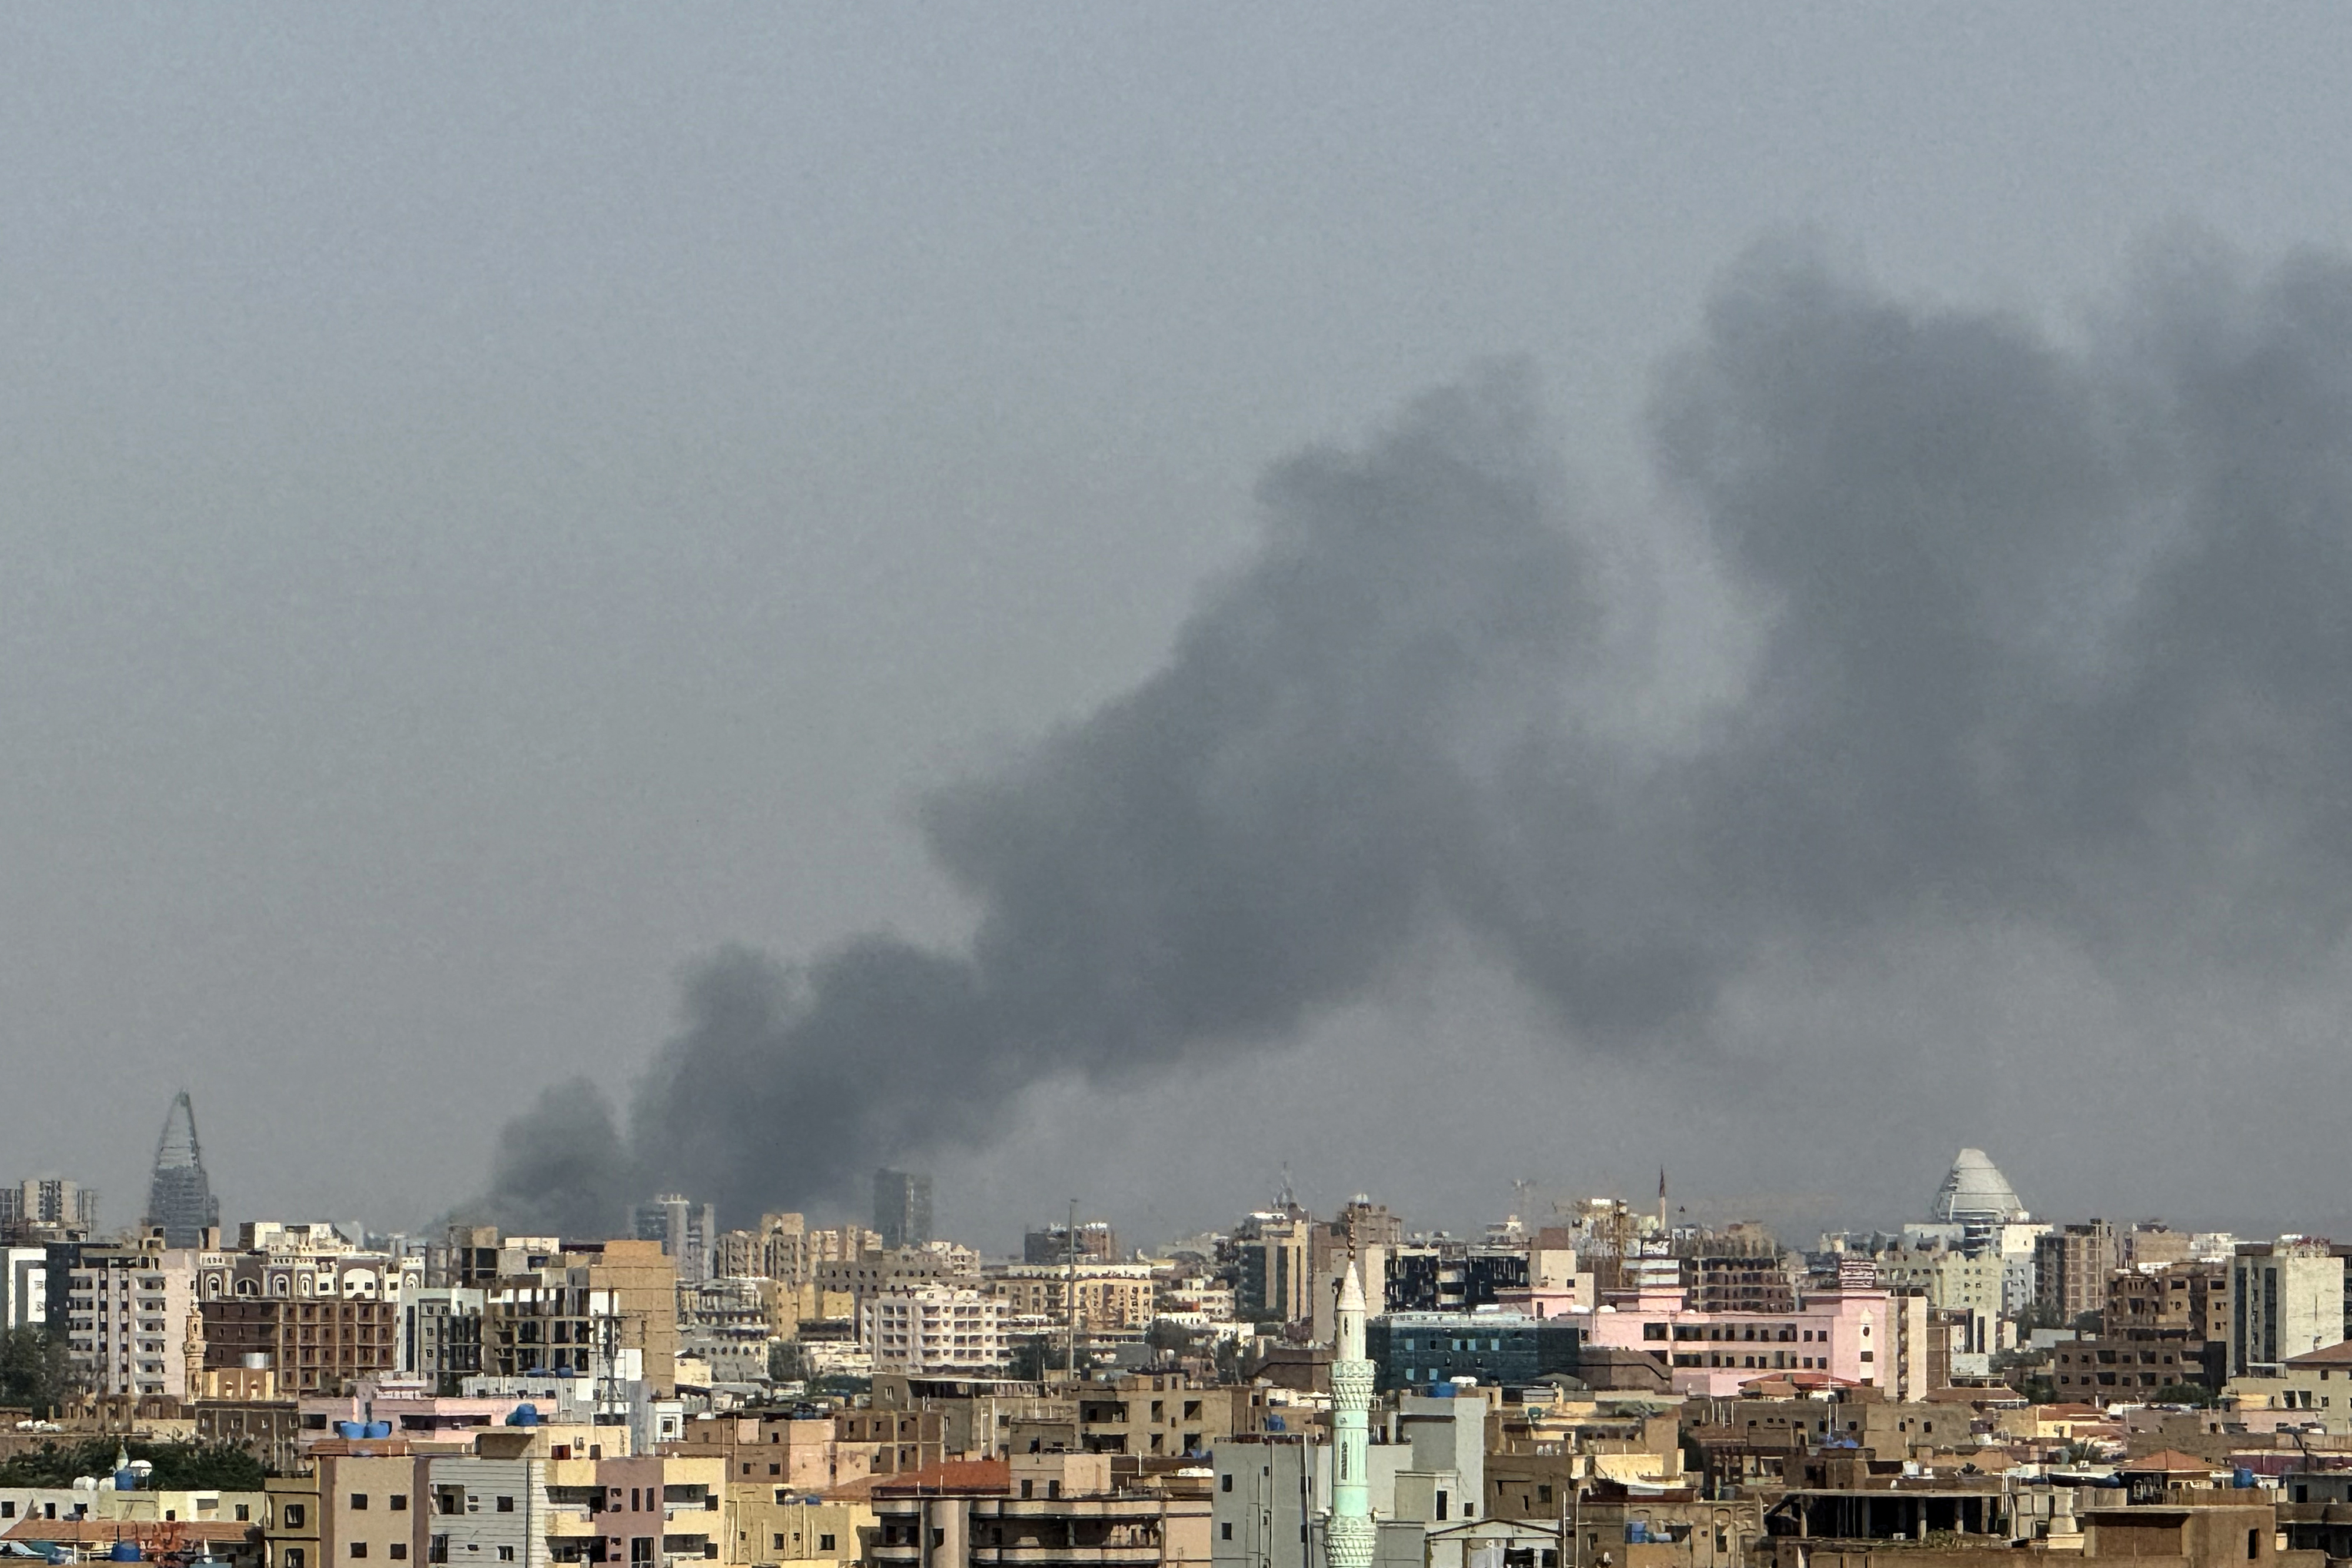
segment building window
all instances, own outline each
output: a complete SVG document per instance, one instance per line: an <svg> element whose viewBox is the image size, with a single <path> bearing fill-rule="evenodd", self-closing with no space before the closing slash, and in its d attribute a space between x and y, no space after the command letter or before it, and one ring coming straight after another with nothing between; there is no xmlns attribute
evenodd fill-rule
<svg viewBox="0 0 2352 1568"><path fill-rule="evenodd" d="M350 1543L349 1556L353 1559L363 1559L367 1557L367 1543L363 1542L353 1542Z"/></svg>
<svg viewBox="0 0 2352 1568"><path fill-rule="evenodd" d="M1221 1525L1221 1539L1230 1542L1233 1538L1233 1524L1228 1521Z"/></svg>
<svg viewBox="0 0 2352 1568"><path fill-rule="evenodd" d="M390 1494L388 1498L388 1508L393 1511L406 1511L408 1501L406 1494Z"/></svg>
<svg viewBox="0 0 2352 1568"><path fill-rule="evenodd" d="M496 1511L502 1513L510 1513L514 1511L514 1498L509 1495L503 1495L497 1498Z"/></svg>
<svg viewBox="0 0 2352 1568"><path fill-rule="evenodd" d="M366 1511L369 1500L367 1494L360 1493L352 1493L350 1497L350 1507L354 1511Z"/></svg>
<svg viewBox="0 0 2352 1568"><path fill-rule="evenodd" d="M299 1547L288 1547L282 1552L280 1559L282 1568L304 1568L304 1555L303 1549Z"/></svg>
<svg viewBox="0 0 2352 1568"><path fill-rule="evenodd" d="M299 1503L287 1503L281 1509L282 1521L285 1527L294 1529L303 1528L305 1521L305 1505Z"/></svg>
<svg viewBox="0 0 2352 1568"><path fill-rule="evenodd" d="M819 1538L819 1551L831 1552L835 1551L835 1536L832 1533L822 1533Z"/></svg>
<svg viewBox="0 0 2352 1568"><path fill-rule="evenodd" d="M404 1542L394 1542L388 1547L388 1554L391 1559L396 1561L405 1561L407 1557L407 1544Z"/></svg>

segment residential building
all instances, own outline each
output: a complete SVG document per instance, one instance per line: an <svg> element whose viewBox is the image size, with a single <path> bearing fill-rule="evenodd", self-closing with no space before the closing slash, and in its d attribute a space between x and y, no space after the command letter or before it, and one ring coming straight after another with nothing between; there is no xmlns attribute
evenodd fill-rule
<svg viewBox="0 0 2352 1568"><path fill-rule="evenodd" d="M1127 1375L1085 1385L1076 1395L1078 1448L1085 1452L1126 1455L1152 1458L1203 1455L1235 1430L1234 1400L1247 1396L1245 1389L1197 1385L1181 1374L1147 1373Z"/></svg>
<svg viewBox="0 0 2352 1568"><path fill-rule="evenodd" d="M187 1383L186 1348L194 1308L198 1254L192 1249L165 1248L158 1235L137 1246L79 1245L60 1313L69 1358L90 1392L103 1395L179 1396Z"/></svg>
<svg viewBox="0 0 2352 1568"><path fill-rule="evenodd" d="M300 1249L268 1252L206 1250L197 1258L199 1308L206 1368L231 1368L258 1355L275 1372L281 1395L333 1389L353 1379L391 1372L396 1364L404 1270L383 1255L316 1249L307 1244Z"/></svg>
<svg viewBox="0 0 2352 1568"><path fill-rule="evenodd" d="M727 1488L724 1560L731 1564L766 1565L805 1562L844 1563L859 1561L876 1528L876 1514L866 1500L856 1498L831 1499L779 1487L730 1485Z"/></svg>
<svg viewBox="0 0 2352 1568"><path fill-rule="evenodd" d="M1115 1263L1120 1260L1116 1231L1107 1219L1082 1220L1076 1227L1075 1246L1069 1225L1058 1224L1029 1228L1024 1235L1023 1263L1035 1265L1065 1263L1073 1258L1081 1262Z"/></svg>
<svg viewBox="0 0 2352 1568"><path fill-rule="evenodd" d="M885 1289L867 1297L861 1309L859 1337L873 1359L874 1371L923 1375L994 1373L1005 1366L1009 1354L1003 1303L975 1290L935 1284Z"/></svg>
<svg viewBox="0 0 2352 1568"><path fill-rule="evenodd" d="M1350 1265L1355 1267L1370 1313L1375 1317L1388 1309L1386 1291L1390 1257L1406 1242L1402 1218L1360 1193L1353 1196L1331 1220L1313 1224L1309 1236L1308 1262L1310 1283L1309 1338L1316 1343L1330 1343L1336 1330L1334 1307L1342 1278Z"/></svg>
<svg viewBox="0 0 2352 1568"><path fill-rule="evenodd" d="M453 1381L482 1372L482 1329L486 1295L480 1289L450 1286L418 1289L406 1292L400 1305L395 1364L399 1371L455 1386Z"/></svg>
<svg viewBox="0 0 2352 1568"><path fill-rule="evenodd" d="M1148 1328L1156 1313L1159 1291L1151 1264L1082 1262L1074 1267L1039 1264L1005 1265L991 1270L985 1285L989 1294L1003 1302L1010 1316L1064 1320L1074 1281L1079 1319L1092 1331L1135 1332Z"/></svg>
<svg viewBox="0 0 2352 1568"><path fill-rule="evenodd" d="M1109 1456L1018 1452L1008 1460L952 1461L928 1471L874 1482L868 1491L877 1524L866 1561L877 1568L952 1568L1012 1562L1039 1568L1103 1568L1115 1563L1144 1568L1207 1567L1211 1560L1211 1501L1197 1490L1146 1486L1116 1478Z"/></svg>
<svg viewBox="0 0 2352 1568"><path fill-rule="evenodd" d="M1412 1244L1392 1248L1386 1260L1385 1302L1389 1312L1460 1312L1497 1305L1503 1296L1529 1287L1529 1258L1527 1249L1453 1244ZM1667 1270L1679 1280L1680 1263L1669 1260Z"/></svg>
<svg viewBox="0 0 2352 1568"><path fill-rule="evenodd" d="M562 1253L530 1255L535 1266L501 1275L485 1292L481 1358L485 1374L509 1376L566 1371L599 1378L643 1379L654 1398L667 1399L675 1390L677 1342L676 1275L670 1259L650 1239L619 1239L600 1243L570 1243Z"/></svg>
<svg viewBox="0 0 2352 1568"><path fill-rule="evenodd" d="M2352 1341L2343 1341L2283 1361L2275 1370L2279 1386L2271 1391L2274 1401L2281 1407L2309 1413L2309 1420L2331 1435L2352 1436Z"/></svg>
<svg viewBox="0 0 2352 1568"><path fill-rule="evenodd" d="M1778 1371L1818 1372L1844 1382L1871 1384L1897 1400L1925 1396L1929 1383L1927 1304L1923 1297L1892 1295L1884 1291L1855 1289L1808 1294L1796 1312L1789 1313L1699 1313L1686 1310L1679 1289L1653 1287L1612 1295L1606 1310L1591 1314L1587 1326L1588 1344L1643 1352L1671 1372L1673 1385L1680 1392L1727 1397L1762 1375Z"/></svg>
<svg viewBox="0 0 2352 1568"><path fill-rule="evenodd" d="M1373 1422L1366 1455L1365 1482L1378 1540L1373 1562L1383 1565L1427 1563L1427 1538L1432 1530L1481 1518L1485 1490L1486 1402L1479 1398L1428 1398L1405 1394L1398 1398L1391 1419ZM1314 1435L1242 1434L1218 1444L1213 1456L1213 1559L1216 1568L1295 1568L1322 1561L1320 1532L1335 1501L1332 1444Z"/></svg>
<svg viewBox="0 0 2352 1568"><path fill-rule="evenodd" d="M822 1258L813 1264L813 1282L819 1295L846 1294L856 1311L876 1293L929 1283L976 1283L976 1275L968 1275L949 1253L923 1246L870 1250L844 1257Z"/></svg>
<svg viewBox="0 0 2352 1568"><path fill-rule="evenodd" d="M2346 1340L2347 1271L2344 1252L2321 1240L2286 1236L2273 1243L2241 1243L2231 1260L2229 1292L2231 1319L2228 1368L2231 1376L2276 1364Z"/></svg>
<svg viewBox="0 0 2352 1568"><path fill-rule="evenodd" d="M882 1476L908 1474L935 1467L947 1459L947 1416L938 1410L869 1409L837 1412L832 1424L836 1465L845 1474Z"/></svg>
<svg viewBox="0 0 2352 1568"><path fill-rule="evenodd" d="M33 1177L10 1186L0 1186L0 1241L21 1243L37 1238L44 1239L86 1239L98 1229L99 1192L61 1177Z"/></svg>
<svg viewBox="0 0 2352 1568"><path fill-rule="evenodd" d="M2204 1341L2186 1329L2147 1326L2134 1331L2135 1337L2089 1336L2057 1343L2052 1349L2046 1370L2060 1400L2105 1404L2151 1400L2162 1389L2182 1385L2206 1385L2210 1379Z"/></svg>
<svg viewBox="0 0 2352 1568"><path fill-rule="evenodd" d="M1975 1253L1941 1245L1925 1249L1900 1247L1878 1254L1874 1260L1877 1283L1891 1291L1923 1295L1932 1309L1998 1317L2003 1314L2007 1291L2007 1264L2000 1253L1989 1250Z"/></svg>
<svg viewBox="0 0 2352 1568"><path fill-rule="evenodd" d="M2094 1219L2083 1224L2067 1224L2037 1239L2034 1252L2037 1304L2068 1324L2083 1314L2101 1312L2105 1308L2108 1282L2121 1260L2115 1228L2103 1219Z"/></svg>

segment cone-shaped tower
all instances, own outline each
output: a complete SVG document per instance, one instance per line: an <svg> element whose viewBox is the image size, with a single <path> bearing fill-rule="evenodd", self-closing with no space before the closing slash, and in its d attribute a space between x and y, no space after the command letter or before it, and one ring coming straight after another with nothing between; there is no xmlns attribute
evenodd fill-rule
<svg viewBox="0 0 2352 1568"><path fill-rule="evenodd" d="M1373 1393L1374 1367L1365 1355L1366 1301L1358 1271L1351 1261L1341 1282L1336 1307L1336 1339L1331 1374L1333 1424L1333 1461L1332 1510L1326 1534L1328 1568L1370 1568L1376 1544L1368 1486L1369 1414Z"/></svg>
<svg viewBox="0 0 2352 1568"><path fill-rule="evenodd" d="M144 1222L146 1228L162 1228L167 1247L188 1248L201 1246L203 1230L218 1224L218 1203L212 1194L205 1170L189 1094L184 1089L174 1099L159 1139Z"/></svg>

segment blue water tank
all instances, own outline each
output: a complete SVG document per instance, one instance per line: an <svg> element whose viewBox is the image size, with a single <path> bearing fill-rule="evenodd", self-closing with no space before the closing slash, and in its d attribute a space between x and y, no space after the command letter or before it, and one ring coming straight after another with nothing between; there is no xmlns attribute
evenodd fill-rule
<svg viewBox="0 0 2352 1568"><path fill-rule="evenodd" d="M338 1436L347 1440L355 1440L363 1438L367 1434L365 1423L352 1421L341 1421L335 1424Z"/></svg>
<svg viewBox="0 0 2352 1568"><path fill-rule="evenodd" d="M392 1435L392 1424L388 1421L378 1421L366 1424L364 1435L367 1438L375 1439L389 1438Z"/></svg>
<svg viewBox="0 0 2352 1568"><path fill-rule="evenodd" d="M136 1542L118 1539L111 1547L109 1555L109 1561L120 1563L137 1563L142 1561L142 1553Z"/></svg>
<svg viewBox="0 0 2352 1568"><path fill-rule="evenodd" d="M1265 1418L1265 1429L1268 1433L1280 1434L1286 1432L1286 1418L1281 1415L1270 1414Z"/></svg>
<svg viewBox="0 0 2352 1568"><path fill-rule="evenodd" d="M1645 1521L1634 1520L1627 1522L1625 1528L1625 1540L1627 1543L1646 1543L1648 1540L1648 1528Z"/></svg>
<svg viewBox="0 0 2352 1568"><path fill-rule="evenodd" d="M117 1491L131 1491L137 1490L138 1480L137 1473L132 1469L126 1467L114 1472L112 1485Z"/></svg>
<svg viewBox="0 0 2352 1568"><path fill-rule="evenodd" d="M2249 1490L2255 1487L2256 1481L2253 1472L2248 1468L2241 1467L2233 1469L2231 1485L2235 1490Z"/></svg>
<svg viewBox="0 0 2352 1568"><path fill-rule="evenodd" d="M507 1418L507 1425L514 1427L536 1427L539 1423L539 1414L534 1404L524 1402L517 1406Z"/></svg>

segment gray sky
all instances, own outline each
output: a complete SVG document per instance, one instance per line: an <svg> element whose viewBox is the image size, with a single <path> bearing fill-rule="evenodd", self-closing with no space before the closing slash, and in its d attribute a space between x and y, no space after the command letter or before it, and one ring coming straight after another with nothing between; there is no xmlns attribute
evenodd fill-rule
<svg viewBox="0 0 2352 1568"><path fill-rule="evenodd" d="M14 1094L0 1165L82 1176L128 1220L172 1089L190 1085L226 1211L414 1221L479 1187L489 1138L545 1080L583 1068L619 1094L675 1024L680 970L727 941L795 957L870 926L953 943L971 920L908 820L918 793L1118 694L1155 667L1202 586L1247 556L1262 470L1307 440L1355 440L1419 391L1497 354L1533 361L1568 464L1638 550L1655 510L1640 416L1661 359L1695 339L1711 286L1758 239L1794 230L1899 298L2004 307L2061 331L2188 223L2262 262L2294 246L2352 250L2352 113L2340 91L2352 21L2334 8L2085 7L595 9L14 8L0 16L0 1005ZM2282 1086L2343 1088L2334 985L2222 986L2158 1016L2050 944L1976 929L1879 935L1754 981L1744 1058L1694 1065L1564 1050L1515 989L1443 943L1281 1051L1128 1094L1050 1086L996 1150L942 1162L942 1218L992 1243L1078 1189L1145 1232L1211 1223L1266 1195L1287 1157L1312 1200L1368 1187L1433 1224L1499 1212L1513 1177L1643 1189L1661 1150L1697 1190L1822 1191L1921 1207L1958 1142L1984 1145L2035 1205L2321 1219L2343 1211L2315 1110L2277 1108ZM1667 600L1705 608L1664 545Z"/></svg>

